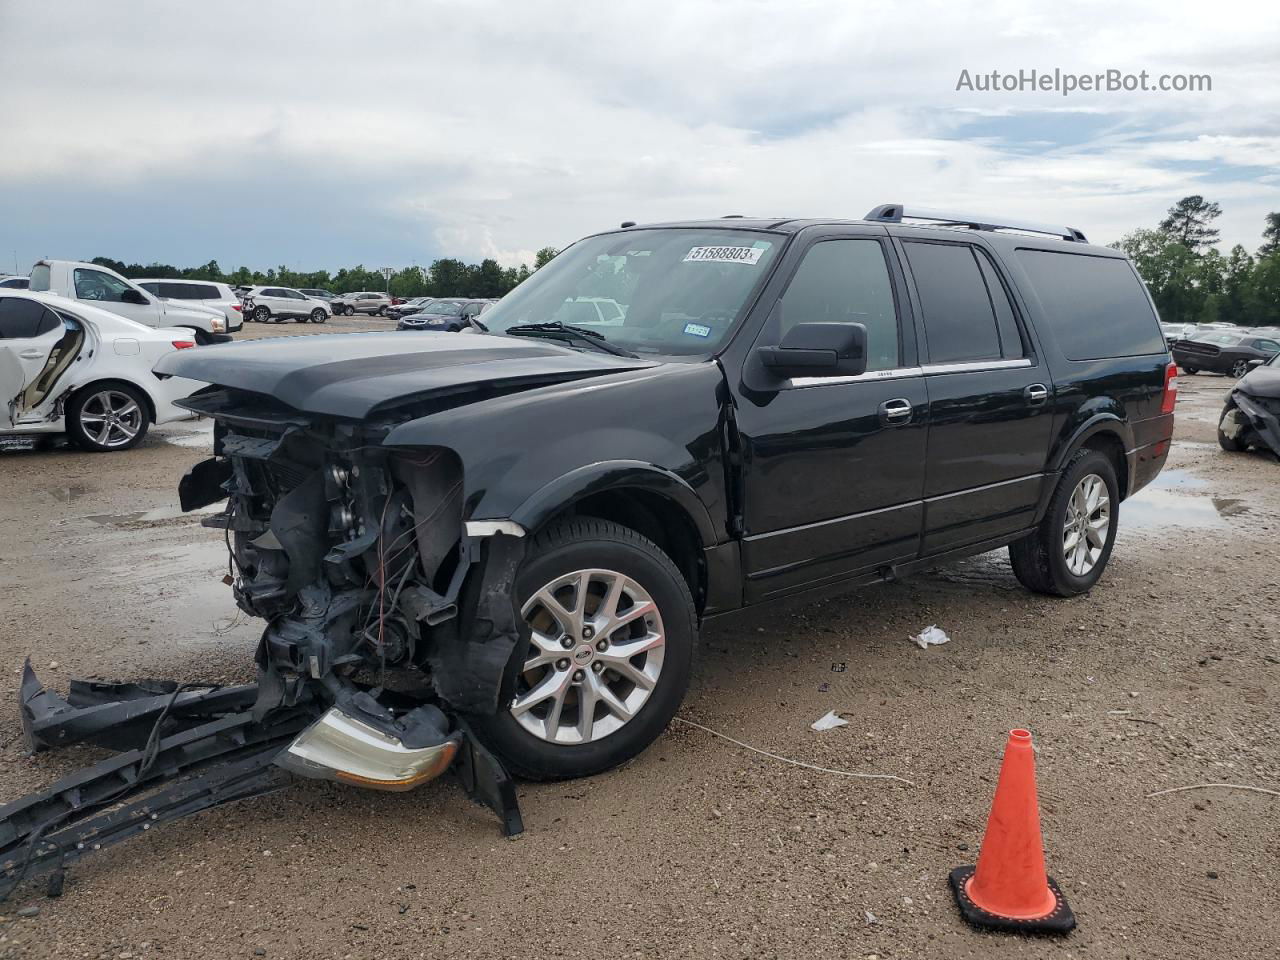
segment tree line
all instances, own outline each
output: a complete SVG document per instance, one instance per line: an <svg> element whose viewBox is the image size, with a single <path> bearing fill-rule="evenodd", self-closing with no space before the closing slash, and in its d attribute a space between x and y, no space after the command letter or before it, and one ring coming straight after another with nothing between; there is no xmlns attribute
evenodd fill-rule
<svg viewBox="0 0 1280 960"><path fill-rule="evenodd" d="M1194 194L1176 202L1157 226L1131 231L1111 246L1126 252L1147 284L1163 321L1179 323L1227 322L1245 326L1280 325L1280 212L1268 213L1264 220L1263 243L1253 254L1237 243L1225 256L1215 247L1220 235L1213 222L1221 215L1220 205ZM299 272L283 266L263 272L243 267L225 273L215 260L198 267L179 268L166 264L128 264L102 256L92 260L130 278L147 277L220 281L235 285L275 285L296 288L320 288L336 293L386 290L398 297L445 296L494 298L503 296L557 254L556 248L546 247L537 252L534 264L503 268L492 258L473 265L454 258L437 259L427 268L415 266L394 272L389 282L378 271L359 266L329 271Z"/></svg>
<svg viewBox="0 0 1280 960"><path fill-rule="evenodd" d="M1268 213L1264 219L1263 243L1253 254L1237 243L1225 256L1215 247L1220 233L1213 223L1222 213L1220 205L1196 194L1179 199L1155 228L1132 230L1112 246L1127 253L1150 290L1163 321L1178 323L1226 322L1246 326L1280 325L1280 212Z"/></svg>
<svg viewBox="0 0 1280 960"><path fill-rule="evenodd" d="M427 268L415 266L395 271L388 281L380 271L368 269L361 265L336 271L296 271L283 266L263 272L242 266L230 272L223 270L215 259L196 267L179 268L168 264L131 264L105 257L94 257L92 263L107 267L128 278L158 278L215 281L233 285L280 286L290 288L324 289L334 293L370 291L389 291L392 296L408 298L424 296L500 298L559 253L555 248L545 247L536 252L534 266L502 267L494 259L485 259L475 265L452 258L437 259Z"/></svg>

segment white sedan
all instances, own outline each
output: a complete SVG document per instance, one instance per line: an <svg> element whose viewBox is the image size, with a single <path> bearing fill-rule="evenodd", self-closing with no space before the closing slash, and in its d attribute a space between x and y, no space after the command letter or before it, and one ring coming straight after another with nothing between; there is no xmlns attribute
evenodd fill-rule
<svg viewBox="0 0 1280 960"><path fill-rule="evenodd" d="M195 381L179 378L159 379L151 369L168 352L196 347L191 329L148 327L91 305L50 294L0 289L0 437L65 432L78 446L90 451L124 450L139 443L151 424L189 418L191 414L173 404L202 386Z"/></svg>

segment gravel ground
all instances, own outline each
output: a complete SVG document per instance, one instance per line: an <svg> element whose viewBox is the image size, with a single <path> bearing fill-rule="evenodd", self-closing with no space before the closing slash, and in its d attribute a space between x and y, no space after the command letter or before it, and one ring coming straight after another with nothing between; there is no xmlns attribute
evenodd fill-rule
<svg viewBox="0 0 1280 960"><path fill-rule="evenodd" d="M896 775L913 783L849 779L783 765L678 723L632 764L587 781L520 785L526 834L502 840L495 819L446 780L409 794L376 794L310 782L178 823L91 858L71 871L64 897L49 901L29 887L0 909L0 957L654 957L1270 957L1280 954L1280 799L1218 788L1146 799L1153 791L1214 780L1279 787L1280 621L1277 612L1280 465L1261 455L1224 455L1212 433L1228 380L1183 377L1175 447L1158 485L1123 505L1119 540L1107 574L1090 596L1062 601L1029 595L1016 585L1003 550L905 581L710 627L683 716L770 751L822 766ZM62 690L70 677L249 680L257 626L239 616L221 579L226 559L219 535L176 513L176 480L209 446L208 423L160 427L134 452L96 457L60 448L0 455L0 660L13 674L0 690L0 800L15 799L94 757L79 749L27 758L17 741L17 667L28 653L45 681ZM960 920L945 882L950 869L975 860L1007 730L1020 725L1035 731L1047 859L1080 921L1065 940L1033 940L974 932ZM387 322L355 319L325 325L246 326L246 336L385 329ZM922 652L907 637L936 622L953 638ZM850 725L818 734L808 724L834 708Z"/></svg>

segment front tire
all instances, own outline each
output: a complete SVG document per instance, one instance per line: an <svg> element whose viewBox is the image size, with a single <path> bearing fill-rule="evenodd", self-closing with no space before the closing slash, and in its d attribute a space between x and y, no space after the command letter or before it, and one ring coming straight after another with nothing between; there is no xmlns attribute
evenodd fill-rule
<svg viewBox="0 0 1280 960"><path fill-rule="evenodd" d="M345 317L353 317L355 314L355 309L351 306L345 307L343 312Z"/></svg>
<svg viewBox="0 0 1280 960"><path fill-rule="evenodd" d="M379 316L385 318L387 315L387 309L384 305L383 307L379 307L377 312Z"/></svg>
<svg viewBox="0 0 1280 960"><path fill-rule="evenodd" d="M328 317L327 313L323 309L317 308L310 313L310 322L314 324L322 324L326 322Z"/></svg>
<svg viewBox="0 0 1280 960"><path fill-rule="evenodd" d="M1185 374L1190 375L1196 375L1199 368L1182 365L1182 370Z"/></svg>
<svg viewBox="0 0 1280 960"><path fill-rule="evenodd" d="M1234 362L1230 370L1230 376L1236 379L1244 377L1249 371L1249 363L1245 360L1241 359Z"/></svg>
<svg viewBox="0 0 1280 960"><path fill-rule="evenodd" d="M697 640L697 617L689 587L674 563L656 545L633 530L608 521L584 518L563 523L536 536L515 582L522 623L521 637L508 665L499 712L471 717L477 735L514 774L528 779L545 780L590 776L618 765L637 755L661 734L677 710L688 687Z"/></svg>
<svg viewBox="0 0 1280 960"><path fill-rule="evenodd" d="M258 305L253 312L253 318L256 322L263 323L268 322L271 318L271 312L269 308L264 305Z"/></svg>
<svg viewBox="0 0 1280 960"><path fill-rule="evenodd" d="M1010 557L1015 577L1028 589L1034 592L1065 597L1081 594L1090 590L1102 575L1112 551L1119 518L1118 484L1113 463L1104 453L1083 447L1071 458L1063 472L1042 521L1034 533L1009 545Z"/></svg>
<svg viewBox="0 0 1280 960"><path fill-rule="evenodd" d="M74 396L66 408L66 425L68 437L80 448L89 452L109 452L125 450L137 445L145 436L151 423L145 398L137 388L121 382L107 382L93 385Z"/></svg>

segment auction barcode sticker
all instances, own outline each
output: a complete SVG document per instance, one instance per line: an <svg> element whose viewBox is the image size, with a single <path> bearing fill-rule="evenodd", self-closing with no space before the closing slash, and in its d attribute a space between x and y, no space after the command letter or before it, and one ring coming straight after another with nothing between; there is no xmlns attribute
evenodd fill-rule
<svg viewBox="0 0 1280 960"><path fill-rule="evenodd" d="M684 261L744 263L753 265L757 263L764 252L763 248L735 246L698 246L693 248L684 256Z"/></svg>

